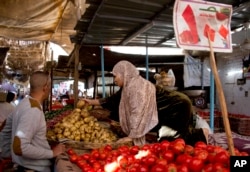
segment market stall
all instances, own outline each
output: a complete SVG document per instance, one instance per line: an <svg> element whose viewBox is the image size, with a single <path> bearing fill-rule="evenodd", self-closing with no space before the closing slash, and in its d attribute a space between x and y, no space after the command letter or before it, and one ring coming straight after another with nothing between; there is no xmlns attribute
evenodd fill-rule
<svg viewBox="0 0 250 172"><path fill-rule="evenodd" d="M58 172L65 172L69 171L76 172L86 171L90 170L95 171L104 171L111 172L116 170L103 170L113 163L115 169L126 170L128 168L131 170L137 171L141 169L146 170L153 171L157 169L165 170L174 169L179 170L183 169L194 170L194 167L199 169L198 172L202 169L220 168L225 170L229 168L229 159L230 155L225 134L219 133L210 134L209 136L208 145L202 142L197 142L194 146L188 145L181 139L177 139L174 141L167 141L157 142L157 136L152 133L148 133L146 136L148 143L142 146L135 146L128 142L118 143L115 141L124 134L121 129L119 123L109 119L109 111L106 110L99 107L94 108L90 106L82 101L79 101L75 109L73 108L69 109L65 108L46 115L48 131L48 138L52 146L56 142L60 142L65 144L67 149L66 152L58 156L55 161L55 167ZM104 142L102 140L98 135L94 135L96 139L100 139L94 143L94 138L90 138L86 140L86 132L85 137L77 138L73 130L77 125L81 131L81 126L79 126L81 122L80 115L85 123L84 128L89 128L92 122L94 127L97 122L107 129L111 129L106 132L113 132L118 138ZM243 148L248 144L250 140L248 136L243 137L233 132L233 137L235 145L236 156L246 156L250 154L249 150ZM63 138L61 135L54 136L50 134L51 130L57 130L60 126L61 132L57 131L57 134L61 133L65 134ZM192 164L196 159L200 164L199 166ZM69 128L66 128L74 123L70 124L71 120L75 120L74 125ZM93 121L84 121L91 118ZM74 119L78 116L78 120ZM67 121L68 123L62 123Z"/></svg>

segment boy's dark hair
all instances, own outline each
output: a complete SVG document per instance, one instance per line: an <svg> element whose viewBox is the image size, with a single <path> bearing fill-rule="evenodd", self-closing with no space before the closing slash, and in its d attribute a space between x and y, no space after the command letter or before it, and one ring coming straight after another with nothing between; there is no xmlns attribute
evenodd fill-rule
<svg viewBox="0 0 250 172"><path fill-rule="evenodd" d="M7 102L9 103L14 100L15 96L16 95L12 92L8 92L7 94L6 101Z"/></svg>

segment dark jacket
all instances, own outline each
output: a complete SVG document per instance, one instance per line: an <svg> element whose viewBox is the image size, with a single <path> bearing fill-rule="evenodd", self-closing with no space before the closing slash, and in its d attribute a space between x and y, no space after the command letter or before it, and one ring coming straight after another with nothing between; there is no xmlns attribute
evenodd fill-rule
<svg viewBox="0 0 250 172"><path fill-rule="evenodd" d="M195 129L193 123L193 116L192 103L188 96L180 92L171 90L166 90L156 85L156 100L157 104L158 114L159 121L156 127L151 130L154 132L158 132L161 126L167 126L177 131L177 135L185 140L188 144L193 145L198 141L202 141L206 142L206 140L202 129ZM110 118L113 120L119 121L119 106L121 95L122 88L120 90L110 97L99 100L103 108L109 109L111 112ZM166 139L170 141L174 139L173 137L166 137L162 139Z"/></svg>

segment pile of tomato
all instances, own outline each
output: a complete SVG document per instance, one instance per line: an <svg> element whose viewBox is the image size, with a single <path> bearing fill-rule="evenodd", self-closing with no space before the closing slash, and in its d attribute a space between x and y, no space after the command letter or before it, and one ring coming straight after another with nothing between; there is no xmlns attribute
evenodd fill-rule
<svg viewBox="0 0 250 172"><path fill-rule="evenodd" d="M74 150L72 149L67 150L68 155L71 162L76 164L83 172L177 172L229 172L230 165L229 163L230 159L230 155L228 151L219 146L208 145L202 142L197 142L194 146L186 145L183 139L177 139L171 142L165 141L158 143L147 144L140 147L138 146L121 146L114 150L109 144L103 147L98 149L91 150L91 152L82 154L76 154ZM234 153L238 156L248 156L248 153L238 151L236 148ZM115 165L112 170L107 170L106 168L108 164L114 164L115 161ZM140 153L142 156L138 157Z"/></svg>

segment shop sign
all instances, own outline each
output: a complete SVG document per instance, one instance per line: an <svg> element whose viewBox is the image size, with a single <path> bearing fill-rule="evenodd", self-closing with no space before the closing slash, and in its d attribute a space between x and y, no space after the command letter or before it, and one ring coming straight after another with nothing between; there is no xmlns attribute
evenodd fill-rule
<svg viewBox="0 0 250 172"><path fill-rule="evenodd" d="M209 42L209 38L211 42L214 52L232 52L231 30L230 25L232 13L232 6L226 4L214 3L201 0L177 0L175 3L173 13L173 19L176 38L177 43L181 48L189 50L195 50L210 51Z"/></svg>

